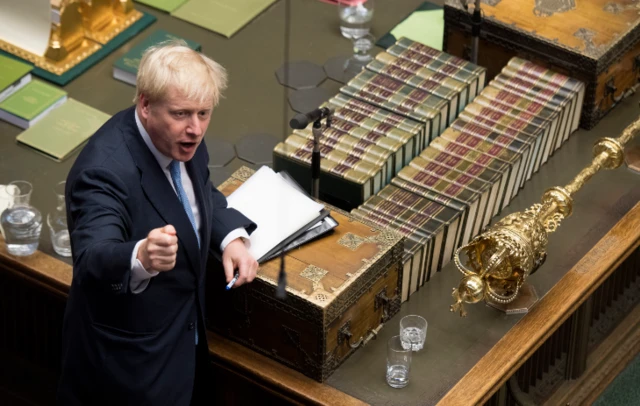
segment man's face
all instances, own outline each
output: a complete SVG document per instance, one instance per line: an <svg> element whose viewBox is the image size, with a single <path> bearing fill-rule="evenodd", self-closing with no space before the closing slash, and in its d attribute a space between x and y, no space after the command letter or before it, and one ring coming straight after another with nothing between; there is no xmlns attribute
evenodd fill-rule
<svg viewBox="0 0 640 406"><path fill-rule="evenodd" d="M212 110L212 102L201 103L197 101L190 100L183 96L177 89L171 88L163 101L150 102L145 95L140 95L139 112L141 119L155 146L165 156L184 162L191 160L203 138L210 121Z"/></svg>

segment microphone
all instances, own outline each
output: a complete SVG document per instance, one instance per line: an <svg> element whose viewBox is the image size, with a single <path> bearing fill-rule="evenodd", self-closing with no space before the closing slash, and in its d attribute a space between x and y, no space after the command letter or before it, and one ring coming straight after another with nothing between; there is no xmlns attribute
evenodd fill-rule
<svg viewBox="0 0 640 406"><path fill-rule="evenodd" d="M333 110L326 107L315 109L307 113L302 114L298 114L291 119L289 124L291 128L296 129L305 129L309 123L314 122L327 116L333 114Z"/></svg>
<svg viewBox="0 0 640 406"><path fill-rule="evenodd" d="M280 254L281 261L280 265L280 269L278 277L278 282L275 295L278 299L284 300L287 298L286 291L287 282L286 278L285 255L285 248L283 248Z"/></svg>

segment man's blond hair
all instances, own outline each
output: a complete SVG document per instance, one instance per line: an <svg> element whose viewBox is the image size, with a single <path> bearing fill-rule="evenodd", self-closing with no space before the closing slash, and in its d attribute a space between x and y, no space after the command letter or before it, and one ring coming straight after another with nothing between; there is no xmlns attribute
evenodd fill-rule
<svg viewBox="0 0 640 406"><path fill-rule="evenodd" d="M189 48L184 40L174 40L161 43L147 49L143 54L137 73L135 103L139 100L140 94L144 94L151 102L163 101L171 87L180 91L187 99L204 103L212 101L214 108L220 100L222 92L227 86L227 72L221 65L204 55Z"/></svg>

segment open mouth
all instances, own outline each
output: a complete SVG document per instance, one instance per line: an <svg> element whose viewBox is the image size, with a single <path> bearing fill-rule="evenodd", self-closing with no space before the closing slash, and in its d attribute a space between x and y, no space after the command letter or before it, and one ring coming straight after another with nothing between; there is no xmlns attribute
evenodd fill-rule
<svg viewBox="0 0 640 406"><path fill-rule="evenodd" d="M179 142L180 147L185 150L190 150L195 148L197 144L196 142Z"/></svg>

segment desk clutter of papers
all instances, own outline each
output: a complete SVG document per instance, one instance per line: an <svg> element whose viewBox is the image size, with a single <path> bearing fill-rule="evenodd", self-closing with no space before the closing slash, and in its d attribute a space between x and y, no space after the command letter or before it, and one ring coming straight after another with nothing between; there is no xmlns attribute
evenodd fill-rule
<svg viewBox="0 0 640 406"><path fill-rule="evenodd" d="M381 53L324 105L336 110L331 128L324 130L321 139L321 198L350 210L354 217L395 230L406 237L402 297L403 302L450 261L456 249L478 234L505 207L531 177L578 127L585 89L582 82L543 68L523 59L513 58L485 88L485 68L402 37L385 52ZM310 168L313 140L311 128L296 131L274 149L274 166L298 175L299 182L305 184Z"/></svg>

